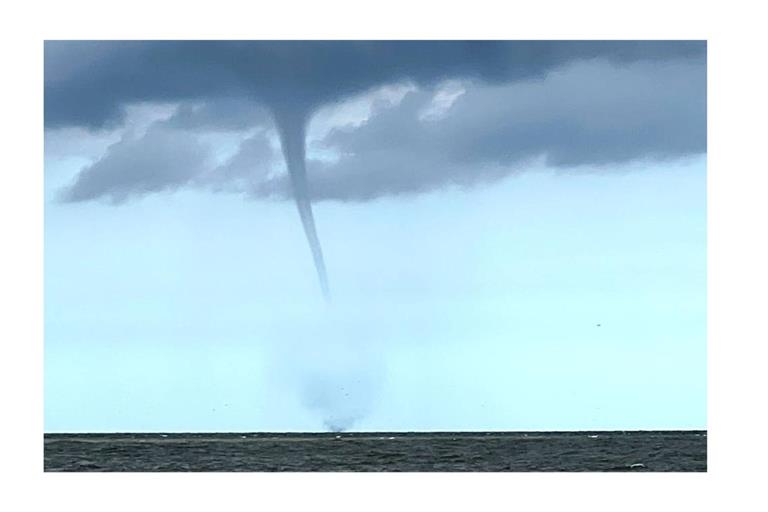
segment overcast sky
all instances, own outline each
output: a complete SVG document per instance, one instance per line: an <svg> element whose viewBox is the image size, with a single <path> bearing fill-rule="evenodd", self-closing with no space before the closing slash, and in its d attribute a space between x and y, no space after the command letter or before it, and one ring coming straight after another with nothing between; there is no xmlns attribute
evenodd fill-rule
<svg viewBox="0 0 768 512"><path fill-rule="evenodd" d="M705 428L706 422L706 48L700 42L541 42L105 43L47 42L45 69L45 198L46 431L417 430ZM333 294L330 305L322 300L281 152L280 122L287 114L306 121L308 186Z"/></svg>

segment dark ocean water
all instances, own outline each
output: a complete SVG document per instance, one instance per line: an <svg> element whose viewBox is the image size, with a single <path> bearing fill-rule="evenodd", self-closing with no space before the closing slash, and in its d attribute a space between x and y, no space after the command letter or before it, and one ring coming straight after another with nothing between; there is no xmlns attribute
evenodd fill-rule
<svg viewBox="0 0 768 512"><path fill-rule="evenodd" d="M295 471L404 471L408 472L509 471L707 471L707 440L705 431L614 431L608 432L526 432L360 433L236 433L214 434L45 434L44 471L123 471L137 472L158 471Z"/></svg>

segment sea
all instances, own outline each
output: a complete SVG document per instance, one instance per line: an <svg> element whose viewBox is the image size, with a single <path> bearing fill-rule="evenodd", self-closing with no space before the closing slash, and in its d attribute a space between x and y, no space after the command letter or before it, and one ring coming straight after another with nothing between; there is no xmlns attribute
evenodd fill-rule
<svg viewBox="0 0 768 512"><path fill-rule="evenodd" d="M705 472L707 468L707 431L592 431L588 432L381 432L309 433L178 433L44 434L44 471L50 472L553 472Z"/></svg>

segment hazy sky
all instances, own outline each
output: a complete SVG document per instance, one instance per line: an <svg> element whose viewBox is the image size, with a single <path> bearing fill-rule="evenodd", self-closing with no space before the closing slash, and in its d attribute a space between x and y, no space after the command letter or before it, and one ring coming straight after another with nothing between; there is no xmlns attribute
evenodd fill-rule
<svg viewBox="0 0 768 512"><path fill-rule="evenodd" d="M706 64L704 43L454 43L450 44L316 43L46 43L45 431L321 430L336 427L367 430L706 428ZM294 203L273 116L287 105L306 113L309 186L334 300L324 303Z"/></svg>

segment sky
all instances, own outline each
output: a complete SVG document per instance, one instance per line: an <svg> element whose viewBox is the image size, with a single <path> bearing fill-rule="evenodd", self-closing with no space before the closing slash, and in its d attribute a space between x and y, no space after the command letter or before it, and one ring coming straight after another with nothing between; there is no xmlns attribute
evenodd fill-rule
<svg viewBox="0 0 768 512"><path fill-rule="evenodd" d="M45 431L552 430L706 428L706 48L704 42L46 42L45 58ZM298 211L309 207L332 297L326 302L318 284L319 265L310 252ZM286 146L299 138L306 147L307 204L302 206Z"/></svg>

